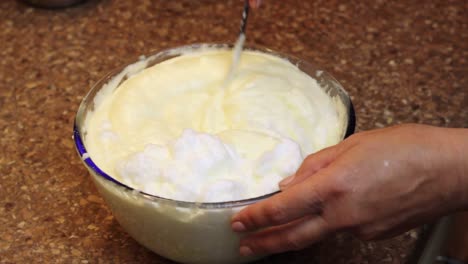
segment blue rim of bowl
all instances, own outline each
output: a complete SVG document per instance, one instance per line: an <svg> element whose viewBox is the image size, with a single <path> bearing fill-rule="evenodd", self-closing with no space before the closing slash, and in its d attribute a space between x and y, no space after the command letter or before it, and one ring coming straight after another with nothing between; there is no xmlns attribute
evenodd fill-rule
<svg viewBox="0 0 468 264"><path fill-rule="evenodd" d="M262 200L272 196L280 192L278 191L264 195L252 198L240 200L233 201L215 202L196 202L182 201L163 197L155 195L138 190L119 181L114 178L99 168L90 157L85 147L83 142L77 125L75 120L73 131L73 137L76 149L82 161L88 168L92 170L97 174L107 180L123 188L128 191L137 192L146 198L154 202L163 201L174 203L181 207L188 208L195 207L207 209L214 209L231 208L238 207L251 204L259 200Z"/></svg>
<svg viewBox="0 0 468 264"><path fill-rule="evenodd" d="M152 202L162 202L173 203L180 207L187 208L220 209L233 208L248 205L275 195L282 191L278 191L253 198L231 201L215 202L193 202L177 200L163 197L141 191L125 184L117 180L99 168L90 157L83 142L77 123L78 113L81 108L83 103L91 92L95 89L97 84L104 80L110 75L106 73L105 77L98 81L94 85L83 99L76 114L73 127L73 138L76 150L80 158L87 168L92 170L97 174L105 179L130 192L136 192L144 198L149 200ZM343 140L351 135L355 132L356 123L356 119L354 107L350 97L348 96L349 103L348 114L348 120L346 131ZM280 57L298 59L296 57L289 55L285 57L283 56L284 54L262 47L253 47L262 52L266 52L273 53ZM163 54L168 51L178 49L174 48L157 52L156 55ZM198 45L207 45L205 44L194 44L181 47L195 47ZM207 44L216 47L220 47L224 44ZM340 83L330 75L330 76L336 83ZM340 85L340 89L344 91L344 88Z"/></svg>

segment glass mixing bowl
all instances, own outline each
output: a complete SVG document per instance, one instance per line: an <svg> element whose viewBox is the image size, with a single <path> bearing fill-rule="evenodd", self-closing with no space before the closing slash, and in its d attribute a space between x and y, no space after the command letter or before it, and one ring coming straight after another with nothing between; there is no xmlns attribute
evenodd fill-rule
<svg viewBox="0 0 468 264"><path fill-rule="evenodd" d="M109 82L117 86L129 77L122 70L131 68L131 75L161 62L181 55L182 51L188 48L195 50L203 48L215 48L224 49L233 48L230 44L196 44L165 50L145 58L141 58L140 62L116 69L97 82L84 99L79 107L74 124L74 141L78 154L91 175L93 180L119 223L134 239L146 247L160 255L172 260L184 263L242 263L250 261L254 258L241 257L238 252L240 235L231 231L230 222L232 215L248 205L262 200L276 194L272 193L262 196L243 200L213 203L200 203L180 201L160 197L139 191L120 182L100 169L88 154L86 148L84 123L88 113L94 109L94 100L98 92L106 87ZM339 102L343 104L346 110L340 120L343 120L342 133L342 140L354 132L355 122L354 110L348 95L340 84L330 75L324 71L303 60L263 48L253 47L246 47L246 49L262 52L287 59L308 75L317 80L322 88L332 97L337 97Z"/></svg>

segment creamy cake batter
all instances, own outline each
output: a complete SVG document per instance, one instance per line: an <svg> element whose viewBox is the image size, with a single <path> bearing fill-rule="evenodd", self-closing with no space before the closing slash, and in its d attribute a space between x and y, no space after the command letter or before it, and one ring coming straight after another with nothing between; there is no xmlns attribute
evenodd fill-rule
<svg viewBox="0 0 468 264"><path fill-rule="evenodd" d="M222 202L256 197L276 191L280 180L294 173L307 155L339 142L342 138L344 120L340 120L345 109L341 102L332 98L325 93L315 80L286 60L260 52L244 51L236 69L226 82L232 59L232 51L221 49L187 50L183 55L139 71L144 65L144 61L131 66L125 70L134 74L118 86L112 80L95 99L95 111L88 114L85 123L85 142L89 155L103 171L125 184L142 191L162 197L185 201L206 202Z"/></svg>

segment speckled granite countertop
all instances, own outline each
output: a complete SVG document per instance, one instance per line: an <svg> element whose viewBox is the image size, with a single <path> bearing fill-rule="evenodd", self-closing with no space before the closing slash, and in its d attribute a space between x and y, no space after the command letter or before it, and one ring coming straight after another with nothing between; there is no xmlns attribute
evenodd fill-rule
<svg viewBox="0 0 468 264"><path fill-rule="evenodd" d="M91 0L74 8L54 10L36 9L16 1L0 1L0 263L171 263L140 246L121 229L100 197L75 152L71 138L73 117L80 101L93 83L113 68L135 60L140 55L164 48L197 42L233 42L236 36L242 3L238 0L226 1L213 0L195 1L138 0L134 1ZM301 0L271 1L259 12L253 12L248 31L248 42L308 59L332 73L352 95L358 117L358 131L401 123L412 122L455 127L468 127L468 2L455 0L421 1L399 1L365 0L352 3L348 1ZM414 248L419 232L412 231L390 240L368 243L361 242L347 235L339 235L302 251L273 256L258 263L405 263Z"/></svg>

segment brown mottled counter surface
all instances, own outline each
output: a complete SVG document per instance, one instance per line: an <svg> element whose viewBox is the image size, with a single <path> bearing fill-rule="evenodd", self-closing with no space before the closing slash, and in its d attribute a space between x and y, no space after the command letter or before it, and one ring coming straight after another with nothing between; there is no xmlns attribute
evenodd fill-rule
<svg viewBox="0 0 468 264"><path fill-rule="evenodd" d="M0 263L171 263L140 246L121 229L100 197L75 152L71 138L73 118L81 100L92 84L113 68L135 60L141 55L165 48L197 42L233 42L237 34L242 4L240 0L224 1L215 0L193 1L186 0L90 1L72 8L52 10L38 9L13 0L0 1ZM323 1L278 1L270 0L257 12L253 12L248 27L248 43L254 43L307 59L327 70L339 80L352 96L358 117L358 131L402 123L414 122L453 127L468 127L468 2L455 0L421 1ZM339 235L302 251L273 256L258 263L407 263L420 232L412 231L390 240L367 243L361 242L347 235Z"/></svg>

